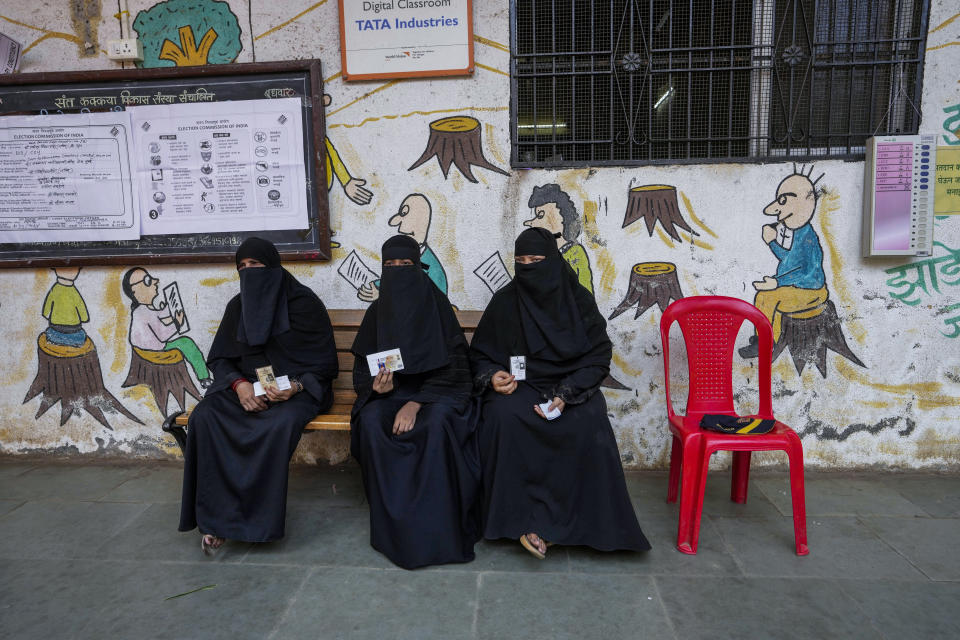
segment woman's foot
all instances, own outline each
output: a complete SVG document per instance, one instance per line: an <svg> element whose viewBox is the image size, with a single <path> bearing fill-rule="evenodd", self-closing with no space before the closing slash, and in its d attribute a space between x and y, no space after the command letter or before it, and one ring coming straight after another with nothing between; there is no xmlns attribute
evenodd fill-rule
<svg viewBox="0 0 960 640"><path fill-rule="evenodd" d="M201 540L201 548L203 553L208 556L213 556L225 542L225 538L218 537L211 534L203 534Z"/></svg>
<svg viewBox="0 0 960 640"><path fill-rule="evenodd" d="M528 533L520 537L520 541L523 547L535 557L541 560L545 559L547 544L535 533Z"/></svg>

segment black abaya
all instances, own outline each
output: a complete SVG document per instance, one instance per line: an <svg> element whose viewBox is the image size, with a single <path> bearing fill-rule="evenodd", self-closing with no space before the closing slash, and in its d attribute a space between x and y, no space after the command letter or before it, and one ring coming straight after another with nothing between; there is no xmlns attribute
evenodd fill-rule
<svg viewBox="0 0 960 640"><path fill-rule="evenodd" d="M646 550L650 547L636 519L626 487L617 444L606 412L606 403L598 388L608 373L612 347L596 303L558 253L555 240L543 229L530 229L518 237L516 255L545 255L540 263L517 265L517 278L493 296L475 332L470 351L475 387L483 398L482 419L477 431L483 472L483 536L489 539L516 538L531 532L559 545L586 545L599 550ZM526 357L526 381L519 381L513 394L502 395L492 389L491 379L497 371L510 371L510 356ZM561 416L550 422L534 412L534 405L559 397L566 403Z"/></svg>
<svg viewBox="0 0 960 640"><path fill-rule="evenodd" d="M245 241L236 254L238 266L242 257L254 257L266 266L241 270L241 292L229 302L207 359L215 380L189 418L179 531L187 531L198 527L202 533L230 539L261 543L283 537L287 490L288 465L306 424L319 413L327 411L333 402L332 381L339 371L332 328L326 309L316 294L280 267L279 255L270 243L255 238ZM304 390L259 412L246 412L231 384L241 378L255 382L257 367L271 365L275 375L296 378Z"/></svg>
<svg viewBox="0 0 960 640"><path fill-rule="evenodd" d="M408 237L395 237L384 244L383 259L408 258L414 265L385 267L380 296L367 310L352 349L355 356L354 385L358 396L351 419L351 452L361 465L365 491L370 507L371 545L400 567L411 569L428 565L472 561L479 534L478 500L481 475L475 437L477 409L470 397L472 384L465 338L447 299L420 269L417 243ZM365 356L389 348L399 348L406 368L393 374L393 390L383 394L374 393ZM421 404L412 430L394 435L392 431L397 412L410 400Z"/></svg>
<svg viewBox="0 0 960 640"><path fill-rule="evenodd" d="M324 408L310 393L300 393L261 412L248 414L241 406L236 393L228 389L204 398L190 415L186 450L180 530L187 531L197 527L202 532L225 538L250 542L266 542L282 538L284 534L288 473L288 463L300 439L304 426Z"/></svg>
<svg viewBox="0 0 960 640"><path fill-rule="evenodd" d="M400 567L411 569L428 565L469 562L475 558L473 548L479 537L478 497L480 471L475 439L476 403L425 402L417 415L413 430L394 436L392 429L395 415L407 401L417 396L411 385L401 382L398 390L371 400L355 413L351 428L351 452L361 465L365 490L370 508L370 544Z"/></svg>

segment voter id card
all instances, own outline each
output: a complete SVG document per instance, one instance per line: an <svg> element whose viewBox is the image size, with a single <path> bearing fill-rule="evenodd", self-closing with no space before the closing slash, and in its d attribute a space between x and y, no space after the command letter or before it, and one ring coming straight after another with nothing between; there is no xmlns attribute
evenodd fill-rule
<svg viewBox="0 0 960 640"><path fill-rule="evenodd" d="M510 373L517 381L526 379L526 367L525 356L512 356L510 359Z"/></svg>
<svg viewBox="0 0 960 640"><path fill-rule="evenodd" d="M400 371L404 369L404 365L402 359L400 349L392 349L367 355L368 368L371 376L375 376L379 373L381 369L390 372Z"/></svg>

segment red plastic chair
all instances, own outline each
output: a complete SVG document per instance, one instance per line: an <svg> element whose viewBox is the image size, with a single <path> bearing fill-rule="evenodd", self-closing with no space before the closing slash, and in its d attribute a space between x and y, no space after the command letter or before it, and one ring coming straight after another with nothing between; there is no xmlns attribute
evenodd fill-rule
<svg viewBox="0 0 960 640"><path fill-rule="evenodd" d="M677 548L683 553L696 554L709 460L714 451L733 451L731 501L746 503L751 451L784 450L788 455L796 548L797 555L808 555L806 527L802 444L795 431L779 421L769 433L756 435L727 434L700 429L699 424L703 414L734 414L732 383L732 360L735 342L743 321L748 320L756 327L759 347L759 412L754 417L773 419L771 388L771 358L773 343L771 324L758 308L740 299L717 296L700 296L681 299L670 304L663 314L660 324L664 362L666 400L672 443L667 502L676 502L679 484L682 488L677 543ZM686 416L676 414L672 406L669 384L670 377L669 330L675 320L680 326L688 354L689 388Z"/></svg>

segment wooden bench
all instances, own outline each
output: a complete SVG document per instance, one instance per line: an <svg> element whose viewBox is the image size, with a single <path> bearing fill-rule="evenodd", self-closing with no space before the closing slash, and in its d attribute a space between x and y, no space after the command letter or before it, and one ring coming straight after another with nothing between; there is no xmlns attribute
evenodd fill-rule
<svg viewBox="0 0 960 640"><path fill-rule="evenodd" d="M318 415L306 425L305 430L350 431L350 413L356 397L353 387L353 374L354 356L350 351L365 310L332 309L328 311L333 326L339 364L339 375L333 382L334 400L333 405L328 413ZM162 430L173 435L183 452L186 444L186 429L190 411L180 411L172 414L164 420ZM468 340L470 340L482 315L481 311L459 311L455 312Z"/></svg>

